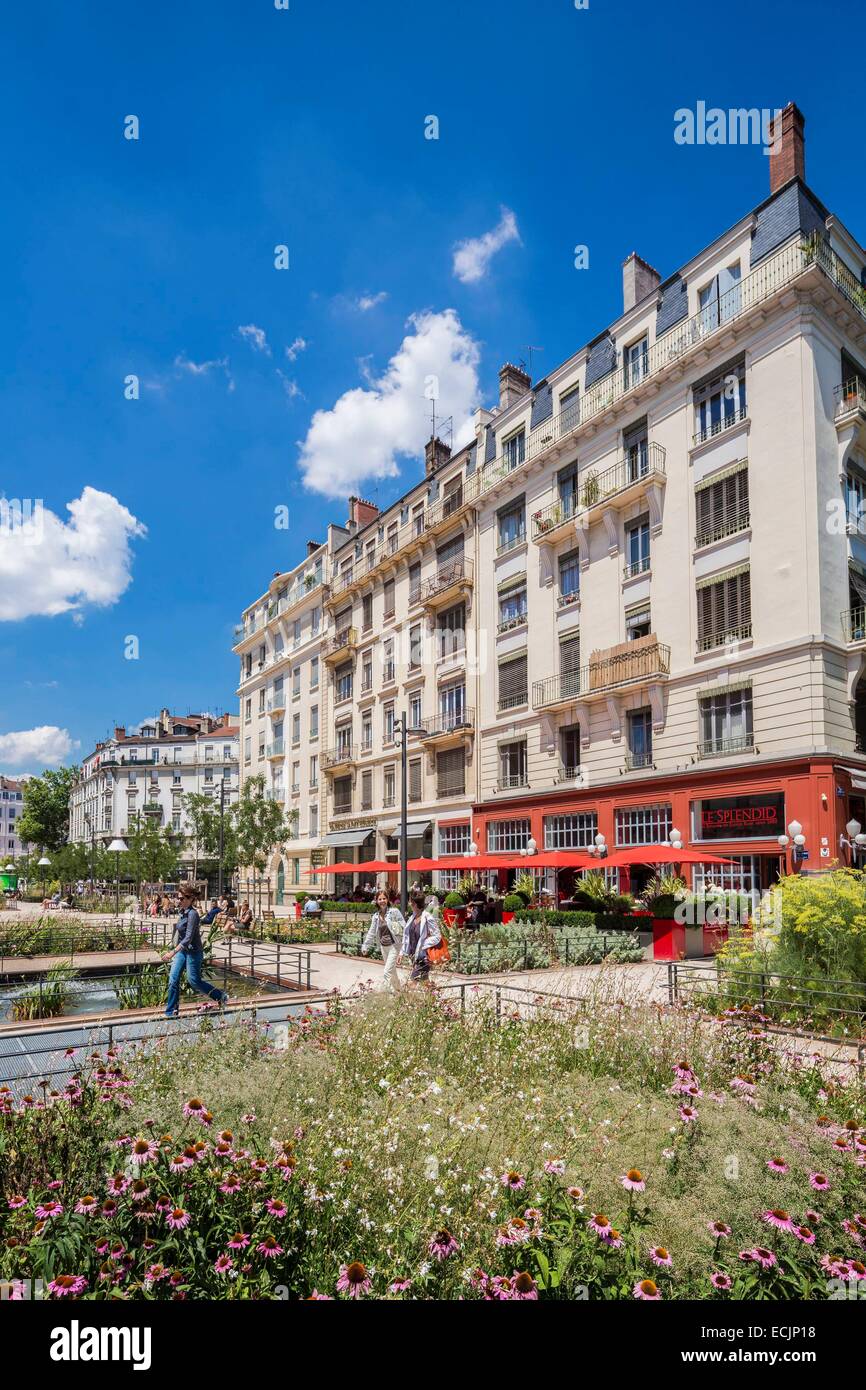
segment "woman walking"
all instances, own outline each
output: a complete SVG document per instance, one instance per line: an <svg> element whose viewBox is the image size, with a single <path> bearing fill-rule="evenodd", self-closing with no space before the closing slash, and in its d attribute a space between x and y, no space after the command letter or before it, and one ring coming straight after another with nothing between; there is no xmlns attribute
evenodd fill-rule
<svg viewBox="0 0 866 1390"><path fill-rule="evenodd" d="M413 964L410 980L417 982L427 982L430 971L430 963L427 955L428 949L441 945L442 937L439 926L434 916L426 909L424 891L417 891L409 895L412 909L405 927L400 955L408 957Z"/></svg>
<svg viewBox="0 0 866 1390"><path fill-rule="evenodd" d="M190 885L184 884L180 890L180 916L173 933L177 935L178 943L174 951L166 954L163 959L172 961L169 977L166 1017L178 1018L181 977L185 969L188 982L192 988L223 1004L227 1001L228 995L202 979L203 950L199 915L194 905L197 897L196 890Z"/></svg>
<svg viewBox="0 0 866 1390"><path fill-rule="evenodd" d="M381 890L376 897L376 909L371 920L371 924L363 943L361 950L361 955L367 955L375 943L379 946L384 964L381 990L395 993L400 987L400 980L396 969L400 954L406 924L401 912L391 904L389 896L385 890Z"/></svg>

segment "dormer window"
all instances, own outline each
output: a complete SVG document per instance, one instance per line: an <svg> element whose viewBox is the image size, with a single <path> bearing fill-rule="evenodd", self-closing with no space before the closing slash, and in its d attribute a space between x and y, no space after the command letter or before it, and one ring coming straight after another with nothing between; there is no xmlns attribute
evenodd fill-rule
<svg viewBox="0 0 866 1390"><path fill-rule="evenodd" d="M624 388L629 389L643 380L648 375L648 338L645 334L639 340L624 349Z"/></svg>

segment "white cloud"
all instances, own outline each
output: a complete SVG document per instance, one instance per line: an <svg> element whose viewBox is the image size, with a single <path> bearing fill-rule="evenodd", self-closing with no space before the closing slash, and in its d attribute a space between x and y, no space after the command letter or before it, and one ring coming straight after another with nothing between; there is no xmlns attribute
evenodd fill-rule
<svg viewBox="0 0 866 1390"><path fill-rule="evenodd" d="M303 397L303 393L295 381L289 378L283 373L281 369L277 368L276 373L280 379L286 395L289 399L294 399L298 397Z"/></svg>
<svg viewBox="0 0 866 1390"><path fill-rule="evenodd" d="M271 356L271 350L267 340L265 330L253 324L239 326L237 330L240 336L252 346L255 351Z"/></svg>
<svg viewBox="0 0 866 1390"><path fill-rule="evenodd" d="M226 378L228 391L232 393L235 389L235 383L231 375L228 357L209 360L198 363L188 357L183 353L179 353L174 360L174 366L194 376L206 376L213 371L222 371Z"/></svg>
<svg viewBox="0 0 866 1390"><path fill-rule="evenodd" d="M420 456L430 431L430 391L433 380L437 383L437 417L453 416L454 438L460 443L470 427L472 414L479 397L478 368L479 354L478 344L463 328L454 309L436 313L428 311L411 317L407 334L382 375L364 388L358 387L344 393L330 410L316 411L301 447L300 465L306 487L330 497L344 497L367 480L398 476L398 456Z"/></svg>
<svg viewBox="0 0 866 1390"><path fill-rule="evenodd" d="M290 346L285 347L285 356L289 361L294 362L300 353L306 349L308 345L307 341L300 336L295 338Z"/></svg>
<svg viewBox="0 0 866 1390"><path fill-rule="evenodd" d="M366 312L378 305L388 298L388 292L381 291L375 294L360 295L355 302L355 307L362 312Z"/></svg>
<svg viewBox="0 0 866 1390"><path fill-rule="evenodd" d="M453 273L464 284L476 283L486 275L492 257L503 247L512 241L521 242L514 212L502 206L500 221L497 227L477 238L470 238L455 244L453 255Z"/></svg>
<svg viewBox="0 0 866 1390"><path fill-rule="evenodd" d="M80 746L79 741L71 739L68 729L47 725L31 729L0 734L0 765L12 768L56 767L68 761L73 751Z"/></svg>
<svg viewBox="0 0 866 1390"><path fill-rule="evenodd" d="M51 616L71 611L78 620L85 606L105 607L115 603L131 583L131 539L146 535L146 528L110 494L86 486L78 498L66 504L71 518L66 522L44 507L19 525L6 526L0 533L0 621L14 621L33 616Z"/></svg>

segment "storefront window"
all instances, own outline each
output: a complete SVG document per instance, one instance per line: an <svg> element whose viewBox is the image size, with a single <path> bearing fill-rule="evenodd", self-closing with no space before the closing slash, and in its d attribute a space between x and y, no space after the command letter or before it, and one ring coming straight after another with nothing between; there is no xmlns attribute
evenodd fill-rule
<svg viewBox="0 0 866 1390"><path fill-rule="evenodd" d="M593 844L597 829L597 814L593 812L566 815L550 816L544 818L544 849L549 850L572 849L584 849Z"/></svg>
<svg viewBox="0 0 866 1390"><path fill-rule="evenodd" d="M488 823L488 852L520 851L525 848L530 835L530 821L526 819L514 820L492 821Z"/></svg>
<svg viewBox="0 0 866 1390"><path fill-rule="evenodd" d="M780 792L750 794L736 797L703 799L692 804L693 839L708 841L753 838L776 838L785 831L784 795Z"/></svg>
<svg viewBox="0 0 866 1390"><path fill-rule="evenodd" d="M672 826L671 809L670 805L653 805L617 809L615 815L616 845L623 847L658 844L667 841Z"/></svg>

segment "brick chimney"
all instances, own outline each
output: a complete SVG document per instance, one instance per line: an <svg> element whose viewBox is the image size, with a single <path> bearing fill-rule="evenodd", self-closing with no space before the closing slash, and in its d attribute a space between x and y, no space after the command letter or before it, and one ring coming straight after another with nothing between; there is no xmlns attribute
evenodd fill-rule
<svg viewBox="0 0 866 1390"><path fill-rule="evenodd" d="M797 106L791 101L770 125L770 189L773 194L795 177L805 181L805 145L804 134L805 118Z"/></svg>
<svg viewBox="0 0 866 1390"><path fill-rule="evenodd" d="M115 726L114 733L114 738L117 740L123 739L126 734L125 726Z"/></svg>
<svg viewBox="0 0 866 1390"><path fill-rule="evenodd" d="M500 410L505 410L518 399L529 391L531 387L531 379L523 369L507 362L499 371Z"/></svg>
<svg viewBox="0 0 866 1390"><path fill-rule="evenodd" d="M379 515L379 510L377 506L355 496L349 496L349 523L356 528L365 526Z"/></svg>
<svg viewBox="0 0 866 1390"><path fill-rule="evenodd" d="M654 291L660 283L660 274L650 265L633 251L623 263L623 312L627 312Z"/></svg>
<svg viewBox="0 0 866 1390"><path fill-rule="evenodd" d="M440 439L434 436L425 444L425 463L426 475L429 476L450 459L452 449Z"/></svg>
<svg viewBox="0 0 866 1390"><path fill-rule="evenodd" d="M306 551L307 557L312 556L320 547L320 542L312 540L308 540L306 544Z"/></svg>

